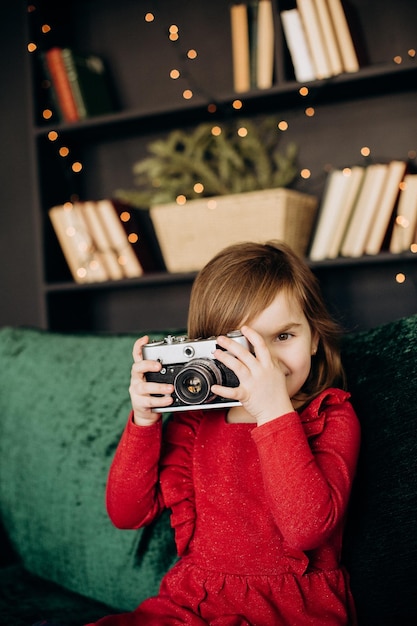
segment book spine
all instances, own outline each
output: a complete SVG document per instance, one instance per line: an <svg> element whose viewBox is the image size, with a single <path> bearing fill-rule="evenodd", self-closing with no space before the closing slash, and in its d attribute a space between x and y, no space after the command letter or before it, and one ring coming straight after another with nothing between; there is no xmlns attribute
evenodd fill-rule
<svg viewBox="0 0 417 626"><path fill-rule="evenodd" d="M242 3L232 5L230 9L233 71L234 89L238 94L249 90L251 82L250 75L250 57L249 34L247 5Z"/></svg>
<svg viewBox="0 0 417 626"><path fill-rule="evenodd" d="M360 191L366 167L361 166L355 166L350 168L349 177L349 183L347 191L335 230L334 230L327 256L327 258L337 258L339 255L344 235L346 231L355 205Z"/></svg>
<svg viewBox="0 0 417 626"><path fill-rule="evenodd" d="M333 75L341 74L344 70L342 61L336 38L335 32L326 0L314 0L319 23L320 25L325 48L327 52L327 56L330 66L330 70Z"/></svg>
<svg viewBox="0 0 417 626"><path fill-rule="evenodd" d="M341 0L327 0L328 6L336 37L345 72L355 72L359 70L359 63L357 55L344 9Z"/></svg>
<svg viewBox="0 0 417 626"><path fill-rule="evenodd" d="M103 265L106 269L110 280L118 280L124 277L123 271L118 261L117 254L113 248L99 215L95 201L86 201L81 204L81 208L90 233L95 244L98 252L101 257Z"/></svg>
<svg viewBox="0 0 417 626"><path fill-rule="evenodd" d="M271 88L273 81L274 57L274 26L272 5L271 0L259 0L258 15L257 25L258 25L257 45L256 72L256 86L260 89L266 89Z"/></svg>
<svg viewBox="0 0 417 626"><path fill-rule="evenodd" d="M81 212L80 206L77 204L68 206L64 205L60 205L53 207L49 210L49 215L63 253L75 282L82 283L101 282L107 280L108 276L94 245L86 223Z"/></svg>
<svg viewBox="0 0 417 626"><path fill-rule="evenodd" d="M323 195L317 224L313 238L309 256L311 260L316 261L327 258L329 246L338 218L339 208L342 200L346 185L347 178L341 170L336 169L329 173L327 178L326 185Z"/></svg>
<svg viewBox="0 0 417 626"><path fill-rule="evenodd" d="M313 0L298 0L297 4L304 27L315 70L316 78L321 79L327 78L331 76L330 64L327 56L327 52L325 48L316 10Z"/></svg>
<svg viewBox="0 0 417 626"><path fill-rule="evenodd" d="M404 183L401 191L398 203L397 212L389 247L390 252L395 253L403 252L409 250L411 245L417 240L415 236L417 225L417 174L406 174L404 178Z"/></svg>
<svg viewBox="0 0 417 626"><path fill-rule="evenodd" d="M281 12L281 20L284 34L293 65L295 77L298 82L307 82L315 80L315 73L304 29L298 9L291 9Z"/></svg>
<svg viewBox="0 0 417 626"><path fill-rule="evenodd" d="M379 203L383 189L385 179L388 169L388 165L382 164L371 164L366 169L366 175L356 204L354 210L342 248L342 252L343 256L357 257L362 256L365 252L366 241L371 228L373 219Z"/></svg>
<svg viewBox="0 0 417 626"><path fill-rule="evenodd" d="M131 245L112 201L108 199L96 201L97 210L112 247L116 252L118 261L123 270L124 276L129 278L138 277L143 274L143 269Z"/></svg>
<svg viewBox="0 0 417 626"><path fill-rule="evenodd" d="M41 71L43 76L45 80L44 83L46 92L46 96L48 105L52 110L57 119L61 122L65 121L63 116L58 98L52 77L50 73L48 63L46 58L46 54L42 52L39 57L41 65Z"/></svg>
<svg viewBox="0 0 417 626"><path fill-rule="evenodd" d="M67 122L76 122L80 119L75 101L62 56L60 48L55 47L48 50L45 54L47 64L50 76L53 83L63 118Z"/></svg>
<svg viewBox="0 0 417 626"><path fill-rule="evenodd" d="M87 116L87 110L84 101L79 82L78 81L78 76L72 52L69 48L64 48L61 52L63 61L73 96L76 106L79 119L85 119Z"/></svg>
<svg viewBox="0 0 417 626"><path fill-rule="evenodd" d="M365 253L375 255L381 251L386 234L387 234L396 205L400 191L400 185L405 175L407 164L403 161L392 161L389 165L383 189L383 193L376 211L375 215L365 248Z"/></svg>

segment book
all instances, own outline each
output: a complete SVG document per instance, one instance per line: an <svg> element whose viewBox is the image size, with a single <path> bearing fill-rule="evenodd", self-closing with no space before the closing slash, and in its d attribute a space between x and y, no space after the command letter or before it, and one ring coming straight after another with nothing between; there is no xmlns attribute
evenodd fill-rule
<svg viewBox="0 0 417 626"><path fill-rule="evenodd" d="M332 75L336 75L341 74L344 70L340 52L337 41L333 24L328 7L327 0L314 0L314 2L323 38L324 45L327 53L327 57L330 65L330 70Z"/></svg>
<svg viewBox="0 0 417 626"><path fill-rule="evenodd" d="M107 280L108 276L105 268L94 244L89 230L82 213L79 203L67 203L62 205L56 205L49 210L49 216L66 261L75 282L82 283L101 282Z"/></svg>
<svg viewBox="0 0 417 626"><path fill-rule="evenodd" d="M78 111L77 106L68 77L63 59L61 48L54 47L44 52L44 67L46 70L47 76L51 83L55 95L54 98L58 105L62 117L65 122L74 122L79 121L80 117Z"/></svg>
<svg viewBox="0 0 417 626"><path fill-rule="evenodd" d="M111 82L108 70L102 58L94 54L80 54L75 52L69 48L62 48L61 54L70 85L76 105L79 119L83 119L94 116L113 112L115 109L115 103L111 87Z"/></svg>
<svg viewBox="0 0 417 626"><path fill-rule="evenodd" d="M117 280L141 276L146 271L163 271L165 267L150 217L149 212L112 199L104 199L97 201L82 201L53 207L49 212L57 237L74 279L78 282L96 282L106 280Z"/></svg>
<svg viewBox="0 0 417 626"><path fill-rule="evenodd" d="M344 8L341 0L327 0L327 3L334 29L344 69L347 72L355 72L359 70L359 61L352 37Z"/></svg>
<svg viewBox="0 0 417 626"><path fill-rule="evenodd" d="M351 257L358 257L364 254L366 242L376 210L380 201L388 168L387 164L376 163L367 166L362 186L359 193L342 245L341 255Z"/></svg>
<svg viewBox="0 0 417 626"><path fill-rule="evenodd" d="M247 4L248 24L249 39L250 79L250 84L251 88L256 88L257 84L257 61L258 39L258 18L259 0L248 0Z"/></svg>
<svg viewBox="0 0 417 626"><path fill-rule="evenodd" d="M411 245L417 241L416 235L417 225L417 174L407 173L404 177L404 183L403 188L400 192L397 208L397 213L393 228L389 247L389 251L393 253L398 253L406 251L410 249Z"/></svg>
<svg viewBox="0 0 417 626"><path fill-rule="evenodd" d="M113 203L110 199L96 200L96 210L112 248L117 256L117 260L123 271L123 276L130 278L142 276L144 272L142 266L133 249L129 241L118 214Z"/></svg>
<svg viewBox="0 0 417 626"><path fill-rule="evenodd" d="M260 89L267 89L271 87L273 82L274 58L274 25L272 5L271 0L259 0L257 20L257 27L258 31L257 36L256 69L256 86Z"/></svg>
<svg viewBox="0 0 417 626"><path fill-rule="evenodd" d="M362 166L354 166L348 169L349 182L342 201L336 226L333 233L327 254L327 258L333 259L339 256L343 239L345 233L362 184L366 168Z"/></svg>
<svg viewBox="0 0 417 626"><path fill-rule="evenodd" d="M301 16L302 21L305 31L309 48L311 53L315 74L317 79L329 78L332 74L326 48L325 48L323 36L317 14L315 5L313 0L297 0L297 6Z"/></svg>
<svg viewBox="0 0 417 626"><path fill-rule="evenodd" d="M328 257L329 252L333 237L340 219L340 215L344 201L351 179L343 170L336 169L331 172L328 175L319 213L317 224L314 234L309 256L311 260L316 261L324 259Z"/></svg>
<svg viewBox="0 0 417 626"><path fill-rule="evenodd" d="M248 13L246 4L242 3L234 4L230 7L231 29L232 53L233 78L234 90L238 93L249 91L251 85L250 70L250 51L249 36Z"/></svg>
<svg viewBox="0 0 417 626"><path fill-rule="evenodd" d="M365 254L377 254L381 251L383 243L389 227L396 205L400 191L400 185L406 172L407 165L405 161L398 160L394 160L389 163L381 196L379 200L378 204L375 208L374 215L371 221L371 226L365 247Z"/></svg>
<svg viewBox="0 0 417 626"><path fill-rule="evenodd" d="M290 55L294 70L294 74L297 81L302 83L312 81L316 78L310 51L308 45L304 28L298 9L297 8L286 10L281 12L280 16L285 38Z"/></svg>
<svg viewBox="0 0 417 626"><path fill-rule="evenodd" d="M96 202L92 201L80 202L80 208L84 216L88 229L95 244L97 251L101 258L102 264L106 269L109 280L117 280L124 277L123 269L119 261L117 251L113 248L111 240L106 230L98 212Z"/></svg>

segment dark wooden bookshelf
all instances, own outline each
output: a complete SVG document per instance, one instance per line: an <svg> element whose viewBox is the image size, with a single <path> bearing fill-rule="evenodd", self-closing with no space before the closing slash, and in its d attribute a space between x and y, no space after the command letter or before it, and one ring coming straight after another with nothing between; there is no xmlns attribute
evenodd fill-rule
<svg viewBox="0 0 417 626"><path fill-rule="evenodd" d="M294 141L300 146L300 166L312 169L311 179L297 181L296 189L321 196L329 164L336 167L364 163L359 151L362 145L372 146L371 159L408 159L417 148L417 118L415 114L417 59L408 51L417 48L417 4L411 0L397 2L366 0L352 2L362 28L367 60L358 72L309 83L309 98L299 96L300 83L294 80L282 36L276 42L276 80L271 89L233 93L230 47L229 5L219 0L210 3L168 2L154 3L155 25L143 24L144 7L135 0L98 0L62 2L62 22L51 1L42 0L44 14L55 20L53 37L36 34L40 49L62 44L101 55L109 61L119 101L118 111L74 123L42 122L36 54L27 54L27 70L20 80L21 93L29 93L30 112L19 106L15 115L31 115L27 136L31 175L29 186L32 208L29 219L33 222L31 249L36 304L32 317L26 312L23 322L54 330L117 332L184 327L190 290L195 274L151 274L135 279L84 285L73 283L48 218L48 209L76 195L81 199L111 197L117 189L133 188L132 165L145 156L147 143L177 127L190 128L203 121L276 115L288 120L290 130L282 135L282 144ZM377 256L319 262L311 265L322 284L326 300L346 329L374 326L417 310L417 264L414 254L391 255L383 253ZM54 129L84 167L80 175L69 174L47 136ZM182 63L186 69L183 86L193 88L194 98L184 101L178 84L167 77L168 68ZM14 9L14 16L22 21L20 31L28 40L34 36L33 15ZM179 23L183 49L167 41L167 25ZM194 66L183 61L186 47L199 48L198 61ZM317 110L313 122L303 114L308 105ZM285 2L274 2L277 24ZM19 298L11 296L10 311L17 311ZM399 273L406 274L406 282L400 285L394 278ZM14 283L18 291L24 289L24 276ZM23 199L16 172L13 185ZM9 224L14 221L12 206L6 213ZM244 104L239 111L232 107L236 98ZM208 113L208 104L216 104L216 113ZM401 62L393 61L400 54Z"/></svg>

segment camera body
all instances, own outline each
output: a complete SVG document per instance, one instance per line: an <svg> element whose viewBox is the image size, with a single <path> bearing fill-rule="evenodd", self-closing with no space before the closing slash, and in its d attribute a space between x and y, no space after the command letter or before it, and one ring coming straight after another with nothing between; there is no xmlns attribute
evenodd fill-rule
<svg viewBox="0 0 417 626"><path fill-rule="evenodd" d="M142 354L144 359L158 360L163 366L159 372L146 372L146 380L161 383L169 383L174 385L173 404L167 407L154 409L158 412L227 407L240 405L240 402L228 400L212 393L211 387L214 383L229 387L235 387L239 385L239 380L233 372L213 357L213 351L219 347L216 342L216 337L192 340L185 336L168 336L162 340L151 341L142 348ZM249 350L251 346L240 331L232 331L226 335Z"/></svg>

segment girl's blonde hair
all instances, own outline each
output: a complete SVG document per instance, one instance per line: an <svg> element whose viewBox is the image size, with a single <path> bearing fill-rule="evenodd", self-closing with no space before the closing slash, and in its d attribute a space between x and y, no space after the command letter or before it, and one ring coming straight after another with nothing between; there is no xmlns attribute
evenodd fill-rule
<svg viewBox="0 0 417 626"><path fill-rule="evenodd" d="M249 242L232 245L219 252L198 274L192 287L188 320L188 334L190 338L205 338L222 334L238 329L256 317L271 304L277 294L282 291L295 298L302 310L309 324L312 334L319 338L318 350L313 360L309 377L297 396L297 400L308 402L326 388L336 385L344 386L344 376L338 344L341 331L329 314L324 303L317 279L304 261L286 244L271 240L264 244Z"/></svg>

